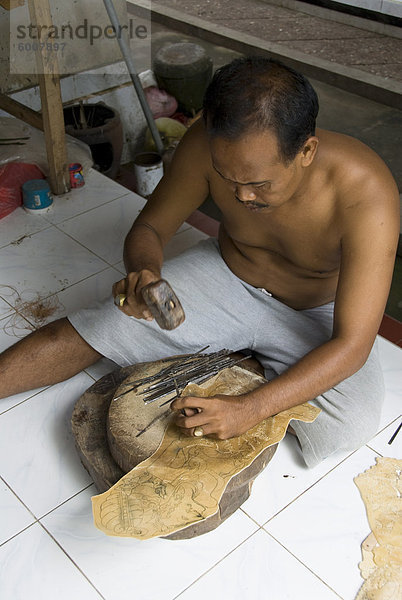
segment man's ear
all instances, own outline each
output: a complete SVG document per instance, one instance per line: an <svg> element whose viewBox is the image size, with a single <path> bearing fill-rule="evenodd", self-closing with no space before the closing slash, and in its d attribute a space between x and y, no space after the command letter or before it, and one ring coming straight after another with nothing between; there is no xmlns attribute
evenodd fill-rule
<svg viewBox="0 0 402 600"><path fill-rule="evenodd" d="M305 143L301 151L301 163L303 167L309 166L312 162L314 158L317 151L319 141L316 136L311 136Z"/></svg>

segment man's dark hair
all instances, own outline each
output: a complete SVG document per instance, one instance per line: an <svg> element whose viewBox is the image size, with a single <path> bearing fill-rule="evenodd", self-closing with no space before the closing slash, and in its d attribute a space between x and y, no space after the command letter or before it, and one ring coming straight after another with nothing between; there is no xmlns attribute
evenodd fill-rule
<svg viewBox="0 0 402 600"><path fill-rule="evenodd" d="M276 134L282 160L286 163L292 161L310 135L315 135L315 122L318 111L318 99L315 91L307 79L301 74L278 61L257 56L236 59L217 70L205 93L203 105L203 115L209 135L235 140L246 133L260 132L271 130Z"/></svg>

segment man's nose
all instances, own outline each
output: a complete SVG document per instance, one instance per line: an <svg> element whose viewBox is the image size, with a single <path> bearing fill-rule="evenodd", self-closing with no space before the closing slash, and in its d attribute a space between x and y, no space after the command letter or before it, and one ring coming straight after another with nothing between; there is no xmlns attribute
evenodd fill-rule
<svg viewBox="0 0 402 600"><path fill-rule="evenodd" d="M243 202L247 202L256 200L256 195L252 188L249 186L245 186L247 185L242 186L238 185L236 188L236 195L239 200Z"/></svg>

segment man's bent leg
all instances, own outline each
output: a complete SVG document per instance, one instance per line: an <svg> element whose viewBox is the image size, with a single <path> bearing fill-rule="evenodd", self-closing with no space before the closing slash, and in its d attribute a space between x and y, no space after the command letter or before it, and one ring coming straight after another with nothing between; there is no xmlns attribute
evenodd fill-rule
<svg viewBox="0 0 402 600"><path fill-rule="evenodd" d="M174 330L162 330L155 322L132 318L123 313L114 303L112 298L69 315L69 320L78 333L94 348L103 355L121 366L127 366L135 363L153 361L173 355L196 352L208 346L208 353L226 348L234 351L249 347L253 340L254 332L262 316L245 286L228 268L222 258L214 240L205 240L164 263L162 275L170 284L179 298L186 315L185 321Z"/></svg>
<svg viewBox="0 0 402 600"><path fill-rule="evenodd" d="M384 396L384 381L378 357L377 342L373 348L368 359L363 367L353 375L315 399L311 403L321 408L321 413L313 423L308 424L297 421L291 422L301 445L305 462L310 467L314 466L337 450L353 451L362 446L375 436L378 429Z"/></svg>
<svg viewBox="0 0 402 600"><path fill-rule="evenodd" d="M111 297L104 302L69 315L66 319L51 324L29 336L4 353L0 358L0 397L64 380L105 356L122 366L155 360L176 354L195 352L208 345L211 352L225 347L235 351L251 346L256 328L262 316L249 293L249 288L230 271L221 256L216 239L205 240L176 257L165 262L162 272L181 300L186 316L184 323L174 331L161 330L155 323L128 317L116 307Z"/></svg>
<svg viewBox="0 0 402 600"><path fill-rule="evenodd" d="M337 450L354 450L363 445L377 433L384 395L384 384L376 346L374 346L364 366L356 373L310 402L321 408L321 412L313 423L304 423L300 421L292 421L291 425L299 440L305 462L311 468ZM333 303L302 311L296 311L267 296L256 290L251 293L260 295L260 302L264 302L266 313L265 318L259 325L253 349L257 352L257 357L266 370L266 376L270 379L283 373L315 347L328 341L332 336Z"/></svg>
<svg viewBox="0 0 402 600"><path fill-rule="evenodd" d="M102 355L92 348L76 331L65 317L47 325L27 336L5 351L0 356L0 399L5 397L32 389L60 382L71 377L97 361Z"/></svg>

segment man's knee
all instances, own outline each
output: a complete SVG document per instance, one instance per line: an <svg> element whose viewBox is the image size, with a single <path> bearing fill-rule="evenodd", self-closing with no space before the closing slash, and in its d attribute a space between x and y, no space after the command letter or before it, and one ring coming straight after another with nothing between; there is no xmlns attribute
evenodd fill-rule
<svg viewBox="0 0 402 600"><path fill-rule="evenodd" d="M355 386L341 385L316 398L313 403L322 410L314 423L308 424L294 422L294 428L301 444L305 460L308 466L314 466L337 451L353 451L363 446L376 435L379 427L381 411L384 394L384 390L380 379L369 390L359 389Z"/></svg>
<svg viewBox="0 0 402 600"><path fill-rule="evenodd" d="M38 355L42 351L46 352L53 351L56 355L64 351L68 352L70 359L75 352L79 356L83 355L87 358L90 358L93 362L102 356L83 339L66 317L64 317L47 324L32 333L18 342L16 346L20 344L25 348L33 347Z"/></svg>
<svg viewBox="0 0 402 600"><path fill-rule="evenodd" d="M338 433L343 443L342 448L347 449L354 449L363 445L377 433L380 421L381 411L385 395L385 388L383 375L378 361L371 358L362 369L354 375L340 384L322 396L328 400L328 407L335 411L339 421Z"/></svg>
<svg viewBox="0 0 402 600"><path fill-rule="evenodd" d="M355 426L352 422L345 420L328 419L326 415L321 413L315 422L311 423L304 423L294 422L294 429L299 441L302 451L303 457L308 467L314 467L338 451L342 451L351 452L361 447L365 444L376 434L378 423L373 420L360 428Z"/></svg>
<svg viewBox="0 0 402 600"><path fill-rule="evenodd" d="M375 436L379 427L383 397L383 392L378 387L376 395L366 396L352 397L346 398L344 395L337 409L334 409L333 403L326 406L323 402L321 406L323 412L321 418L323 422L324 426L325 437L328 445L328 451L327 455L337 450L355 450L362 446ZM323 441L325 447L325 438Z"/></svg>
<svg viewBox="0 0 402 600"><path fill-rule="evenodd" d="M71 332L72 326L66 317L53 321L43 326L38 330L38 334L45 336L51 342L57 343L57 342L66 338L66 335L75 335Z"/></svg>
<svg viewBox="0 0 402 600"><path fill-rule="evenodd" d="M354 421L346 422L342 423L337 432L339 443L339 450L348 450L353 451L363 446L376 435L379 425L379 414L372 415L363 415L358 424Z"/></svg>

